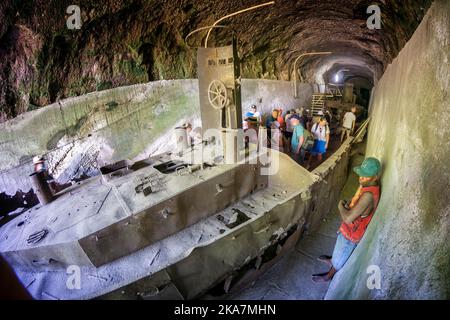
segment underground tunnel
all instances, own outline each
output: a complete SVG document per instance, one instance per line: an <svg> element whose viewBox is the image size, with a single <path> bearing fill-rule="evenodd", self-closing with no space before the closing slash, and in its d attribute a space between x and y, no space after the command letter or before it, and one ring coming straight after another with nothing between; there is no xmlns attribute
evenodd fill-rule
<svg viewBox="0 0 450 320"><path fill-rule="evenodd" d="M450 296L450 188L449 90L450 84L450 2L446 0L342 0L208 1L180 0L67 1L5 1L0 3L0 211L1 298L48 300L219 300L448 300Z"/></svg>

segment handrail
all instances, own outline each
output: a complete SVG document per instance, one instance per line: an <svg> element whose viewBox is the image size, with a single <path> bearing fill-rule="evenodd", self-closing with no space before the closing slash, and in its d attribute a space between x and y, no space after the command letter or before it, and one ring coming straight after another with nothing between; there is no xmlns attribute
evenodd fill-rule
<svg viewBox="0 0 450 320"><path fill-rule="evenodd" d="M354 137L351 143L357 143L358 141L358 140L368 125L371 118L369 116L358 129L356 132Z"/></svg>

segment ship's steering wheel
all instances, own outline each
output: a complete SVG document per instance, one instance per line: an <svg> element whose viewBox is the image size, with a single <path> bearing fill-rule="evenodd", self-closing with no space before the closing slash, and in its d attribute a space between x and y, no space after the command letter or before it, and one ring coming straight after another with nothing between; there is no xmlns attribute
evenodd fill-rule
<svg viewBox="0 0 450 320"><path fill-rule="evenodd" d="M229 101L227 94L227 90L225 84L219 80L213 80L210 84L208 88L208 98L210 103L213 108L218 110L222 109L226 106L228 105Z"/></svg>

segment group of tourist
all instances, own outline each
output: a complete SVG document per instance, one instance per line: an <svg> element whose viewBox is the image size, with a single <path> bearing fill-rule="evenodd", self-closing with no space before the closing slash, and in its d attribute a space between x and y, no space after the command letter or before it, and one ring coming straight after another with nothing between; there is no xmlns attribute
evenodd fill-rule
<svg viewBox="0 0 450 320"><path fill-rule="evenodd" d="M353 198L348 202L341 200L337 206L342 220L335 246L332 255L322 255L317 259L326 264L329 268L327 272L312 275L312 282L326 282L331 280L334 276L345 264L361 240L369 223L375 212L380 198L379 176L381 169L381 165L378 159L371 157L364 160L361 166L355 167L354 171L359 177L360 185ZM266 119L265 124L268 134L268 141L272 141L272 147L277 142L277 150L290 154L295 161L309 169L311 157L317 156L319 163L328 149L330 141L330 133L331 113L320 113L314 118L310 116L305 108L287 111L284 115L282 109L273 109L270 115ZM352 107L350 111L345 113L342 119L341 129L341 143L355 131L356 115L356 107ZM252 106L251 110L244 119L244 123L255 125L261 122L261 115L256 110L256 106ZM311 154L305 166L305 153Z"/></svg>
<svg viewBox="0 0 450 320"><path fill-rule="evenodd" d="M295 109L291 109L284 113L281 108L274 108L271 113L265 120L265 126L267 130L268 143L271 144L271 147L288 154L297 162L307 168L311 166L311 160L315 157L319 163L323 160L323 156L329 148L330 140L330 124L332 117L330 112L325 112L319 111L318 116L312 117L306 108L302 107ZM355 113L357 108L353 107L351 111L346 113L343 120L341 131L341 142L354 132L356 118ZM261 113L257 111L257 107L254 104L244 116L244 129L255 128L261 123Z"/></svg>

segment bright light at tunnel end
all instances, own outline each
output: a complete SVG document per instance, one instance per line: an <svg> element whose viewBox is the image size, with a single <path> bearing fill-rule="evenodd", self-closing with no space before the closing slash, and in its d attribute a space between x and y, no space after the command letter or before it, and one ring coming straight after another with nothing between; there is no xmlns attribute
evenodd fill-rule
<svg viewBox="0 0 450 320"><path fill-rule="evenodd" d="M334 78L334 79L336 83L339 82L339 74L336 74Z"/></svg>

